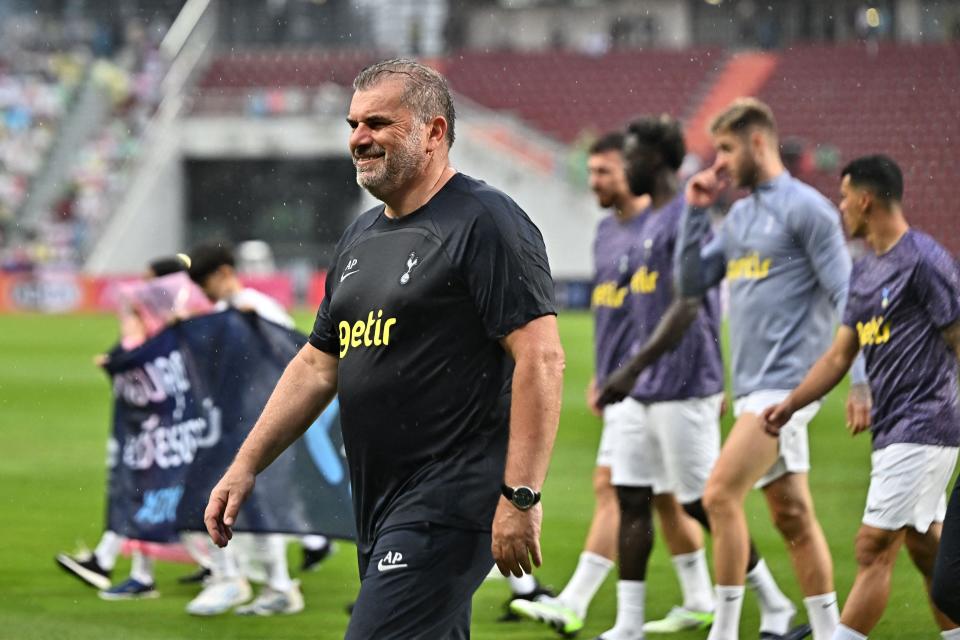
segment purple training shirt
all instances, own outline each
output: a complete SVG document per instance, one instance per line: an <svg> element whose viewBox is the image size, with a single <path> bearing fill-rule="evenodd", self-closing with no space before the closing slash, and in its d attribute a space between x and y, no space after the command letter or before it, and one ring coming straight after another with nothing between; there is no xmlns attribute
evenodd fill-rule
<svg viewBox="0 0 960 640"><path fill-rule="evenodd" d="M646 214L642 214L620 223L613 215L602 220L598 226L594 243L594 284L591 302L594 315L595 372L598 386L602 385L608 376L623 364L636 340L635 328L630 318L629 285L634 266L631 261L632 251L639 233L646 221Z"/></svg>
<svg viewBox="0 0 960 640"><path fill-rule="evenodd" d="M642 402L662 402L710 396L722 392L724 379L720 348L720 309L718 288L714 287L705 292L699 314L675 350L667 353L644 371L639 378L631 396ZM686 199L682 193L658 210L648 210L644 215L646 222L640 231L631 262L635 265L630 281L630 304L636 329L637 346L645 345L674 299L674 255Z"/></svg>
<svg viewBox="0 0 960 640"><path fill-rule="evenodd" d="M889 252L878 256L870 253L854 264L843 323L856 331L864 355L873 399L872 421L873 449L880 449L896 442L957 447L960 443L960 405L958 399L958 370L956 357L943 338L941 330L960 320L960 274L952 256L928 235L910 229Z"/></svg>

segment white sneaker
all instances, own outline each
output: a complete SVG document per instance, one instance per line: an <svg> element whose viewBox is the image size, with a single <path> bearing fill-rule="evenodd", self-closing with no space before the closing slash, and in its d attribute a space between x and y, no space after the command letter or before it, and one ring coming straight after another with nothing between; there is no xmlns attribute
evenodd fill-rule
<svg viewBox="0 0 960 640"><path fill-rule="evenodd" d="M707 629L712 625L715 613L694 611L680 606L674 606L663 619L646 622L643 626L644 633L672 633L689 630Z"/></svg>
<svg viewBox="0 0 960 640"><path fill-rule="evenodd" d="M252 591L248 582L242 578L233 578L215 581L203 589L200 594L189 603L186 608L188 614L200 616L211 616L221 614L240 604L244 603L252 597Z"/></svg>
<svg viewBox="0 0 960 640"><path fill-rule="evenodd" d="M269 616L279 614L294 614L304 610L304 602L299 581L294 581L290 589L285 592L277 591L266 585L261 591L257 598L247 605L237 608L235 613L239 615L246 615Z"/></svg>

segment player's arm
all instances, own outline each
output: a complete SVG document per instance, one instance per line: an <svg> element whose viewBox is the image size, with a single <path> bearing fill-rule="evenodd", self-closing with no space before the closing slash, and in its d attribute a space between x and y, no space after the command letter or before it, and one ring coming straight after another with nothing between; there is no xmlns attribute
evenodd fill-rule
<svg viewBox="0 0 960 640"><path fill-rule="evenodd" d="M845 308L852 264L851 258L845 242L837 211L825 199L807 207L798 208L789 212L790 227L804 248L821 288L827 293L838 318L842 317Z"/></svg>
<svg viewBox="0 0 960 640"><path fill-rule="evenodd" d="M851 383L846 402L846 423L848 428L852 433L856 434L869 428L871 424L872 396L869 386L869 382L866 372L866 365L862 351L856 358L851 368Z"/></svg>
<svg viewBox="0 0 960 640"><path fill-rule="evenodd" d="M701 304L701 299L692 297L677 297L666 311L649 339L632 358L609 376L599 394L597 404L601 407L621 401L629 395L641 373L665 353L673 350L679 344L688 328L696 318Z"/></svg>
<svg viewBox="0 0 960 640"><path fill-rule="evenodd" d="M707 208L715 199L722 185L710 169L690 179L686 191L687 205L681 219L675 258L675 299L662 318L648 340L630 360L609 376L600 392L598 403L601 407L624 399L631 391L641 373L664 354L676 348L697 316L704 294L723 279L725 271L725 254L721 233L705 244L705 240L711 229Z"/></svg>
<svg viewBox="0 0 960 640"><path fill-rule="evenodd" d="M511 487L526 486L538 491L543 487L558 427L561 402L564 359L555 315L544 315L511 332L501 340L501 344L514 361L509 441L503 482ZM494 520L493 554L499 569L505 575L512 573L519 577L522 571L532 573L530 555L535 566L540 566L542 559L539 542L541 509L539 504L527 511L521 511L501 497Z"/></svg>
<svg viewBox="0 0 960 640"><path fill-rule="evenodd" d="M763 412L766 431L772 436L778 436L781 428L786 424L795 412L824 396L839 383L852 364L859 350L859 344L856 332L849 326L841 325L831 346L812 367L804 379L788 396L784 401L777 405L769 407Z"/></svg>
<svg viewBox="0 0 960 640"><path fill-rule="evenodd" d="M225 546L232 537L232 528L241 505L253 488L256 475L269 466L272 461L306 431L334 397L337 387L338 358L321 350L307 343L289 363L271 395L260 417L242 445L233 462L211 493L204 520L208 533L218 546Z"/></svg>

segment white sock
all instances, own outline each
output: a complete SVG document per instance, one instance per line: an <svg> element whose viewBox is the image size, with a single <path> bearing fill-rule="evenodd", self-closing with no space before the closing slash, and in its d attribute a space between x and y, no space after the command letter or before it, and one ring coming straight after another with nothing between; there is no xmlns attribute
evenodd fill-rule
<svg viewBox="0 0 960 640"><path fill-rule="evenodd" d="M301 537L301 543L304 548L308 550L315 551L321 549L329 544L328 537L321 535L306 535Z"/></svg>
<svg viewBox="0 0 960 640"><path fill-rule="evenodd" d="M94 552L95 557L99 566L105 570L110 571L114 568L122 546L123 538L112 531L108 530L103 533L99 542Z"/></svg>
<svg viewBox="0 0 960 640"><path fill-rule="evenodd" d="M617 584L617 612L615 624L613 628L600 634L604 640L631 640L643 638L642 628L645 621L645 582L637 581L619 580Z"/></svg>
<svg viewBox="0 0 960 640"><path fill-rule="evenodd" d="M294 586L289 573L286 551L286 537L281 534L254 534L252 542L256 559L260 561L267 573L267 585L273 590L286 593Z"/></svg>
<svg viewBox="0 0 960 640"><path fill-rule="evenodd" d="M208 537L208 543L210 555L212 577L216 580L234 579L240 577L240 573L238 563L233 549L229 546L223 548L217 547Z"/></svg>
<svg viewBox="0 0 960 640"><path fill-rule="evenodd" d="M941 637L945 640L955 640L960 638L960 628L944 631L941 632Z"/></svg>
<svg viewBox="0 0 960 640"><path fill-rule="evenodd" d="M805 598L804 603L807 610L809 623L812 628L812 635L814 640L831 640L839 624L840 614L835 591Z"/></svg>
<svg viewBox="0 0 960 640"><path fill-rule="evenodd" d="M526 595L531 593L536 589L537 585L536 579L531 574L525 574L519 578L516 577L511 574L509 577L509 582L513 595Z"/></svg>
<svg viewBox="0 0 960 640"><path fill-rule="evenodd" d="M756 592L761 611L760 631L781 635L786 633L796 610L791 601L782 593L764 560L761 558L757 564L746 576L747 585Z"/></svg>
<svg viewBox="0 0 960 640"><path fill-rule="evenodd" d="M584 618L593 598L614 565L613 561L591 551L585 551L580 554L576 569L565 587L558 597L561 602L575 611L580 618Z"/></svg>
<svg viewBox="0 0 960 640"><path fill-rule="evenodd" d="M860 633L840 623L836 628L832 636L829 640L867 640L867 636Z"/></svg>
<svg viewBox="0 0 960 640"><path fill-rule="evenodd" d="M208 534L192 531L185 531L180 534L180 539L181 543L188 553L199 566L206 568L210 568L210 562L209 551L207 543Z"/></svg>
<svg viewBox="0 0 960 640"><path fill-rule="evenodd" d="M146 556L141 551L136 551L132 553L131 562L131 566L130 577L145 585L154 585L154 563L153 559Z"/></svg>
<svg viewBox="0 0 960 640"><path fill-rule="evenodd" d="M690 611L709 612L714 610L714 603L712 585L704 549L701 548L693 552L671 556L680 583L683 596L683 607Z"/></svg>
<svg viewBox="0 0 960 640"><path fill-rule="evenodd" d="M715 586L716 600L715 618L707 640L738 640L740 619L745 590L745 586L724 586L719 585Z"/></svg>

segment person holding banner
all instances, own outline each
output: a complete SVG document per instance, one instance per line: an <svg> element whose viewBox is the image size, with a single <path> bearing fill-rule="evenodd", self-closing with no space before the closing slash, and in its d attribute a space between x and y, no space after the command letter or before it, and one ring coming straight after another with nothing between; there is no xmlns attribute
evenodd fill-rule
<svg viewBox="0 0 960 640"><path fill-rule="evenodd" d="M519 576L540 565L541 493L558 425L564 360L556 323L552 281L542 236L523 211L506 194L452 169L447 158L454 138L454 109L445 78L415 61L396 59L374 64L358 74L347 120L352 130L349 143L359 184L384 203L361 215L342 236L325 285L326 289L309 342L288 364L262 414L219 483L213 488L203 520L215 544L227 546L241 505L252 492L258 475L311 425L323 408L338 394L344 442L352 485L361 585L346 638L468 638L472 597L495 561L502 573Z"/></svg>
<svg viewBox="0 0 960 640"><path fill-rule="evenodd" d="M128 285L117 294L122 300L120 314L121 335L120 349L133 349L176 317L191 310L207 310L208 303L198 294L199 301L187 291L187 287L197 290L188 279L182 282L156 282L174 274L185 272L189 266L189 259L182 254L156 258L148 264L144 278L157 284L153 289L154 295L145 294L143 280ZM111 587L111 574L125 542L125 538L108 528L102 535L94 551L85 550L74 554L61 553L56 556L56 562L62 569L99 590L101 599L112 600L151 598L159 596L155 588L152 559L135 547L131 554L132 561L129 579ZM137 303L138 293L144 298L163 302L166 309L147 308ZM201 565L201 571L206 572L207 559L201 554L191 554ZM103 366L110 357L101 353L94 358L96 365ZM187 551L194 549L193 545L186 544Z"/></svg>
<svg viewBox="0 0 960 640"><path fill-rule="evenodd" d="M294 321L279 303L268 295L254 289L244 287L236 272L234 254L230 247L220 243L198 245L190 250L191 264L188 274L214 304L214 311L223 311L230 307L255 313L261 318L288 328L294 328ZM303 610L304 602L299 582L291 579L286 556L286 535L274 534L248 534L250 556L262 565L266 573L266 583L261 592L253 601L237 608L236 613L243 615L257 615L292 614ZM196 615L218 615L249 599L251 589L241 569L247 558L237 556L232 549L211 547L213 579L187 607L187 612ZM320 538L320 545L330 545L323 536L310 536L311 541Z"/></svg>

